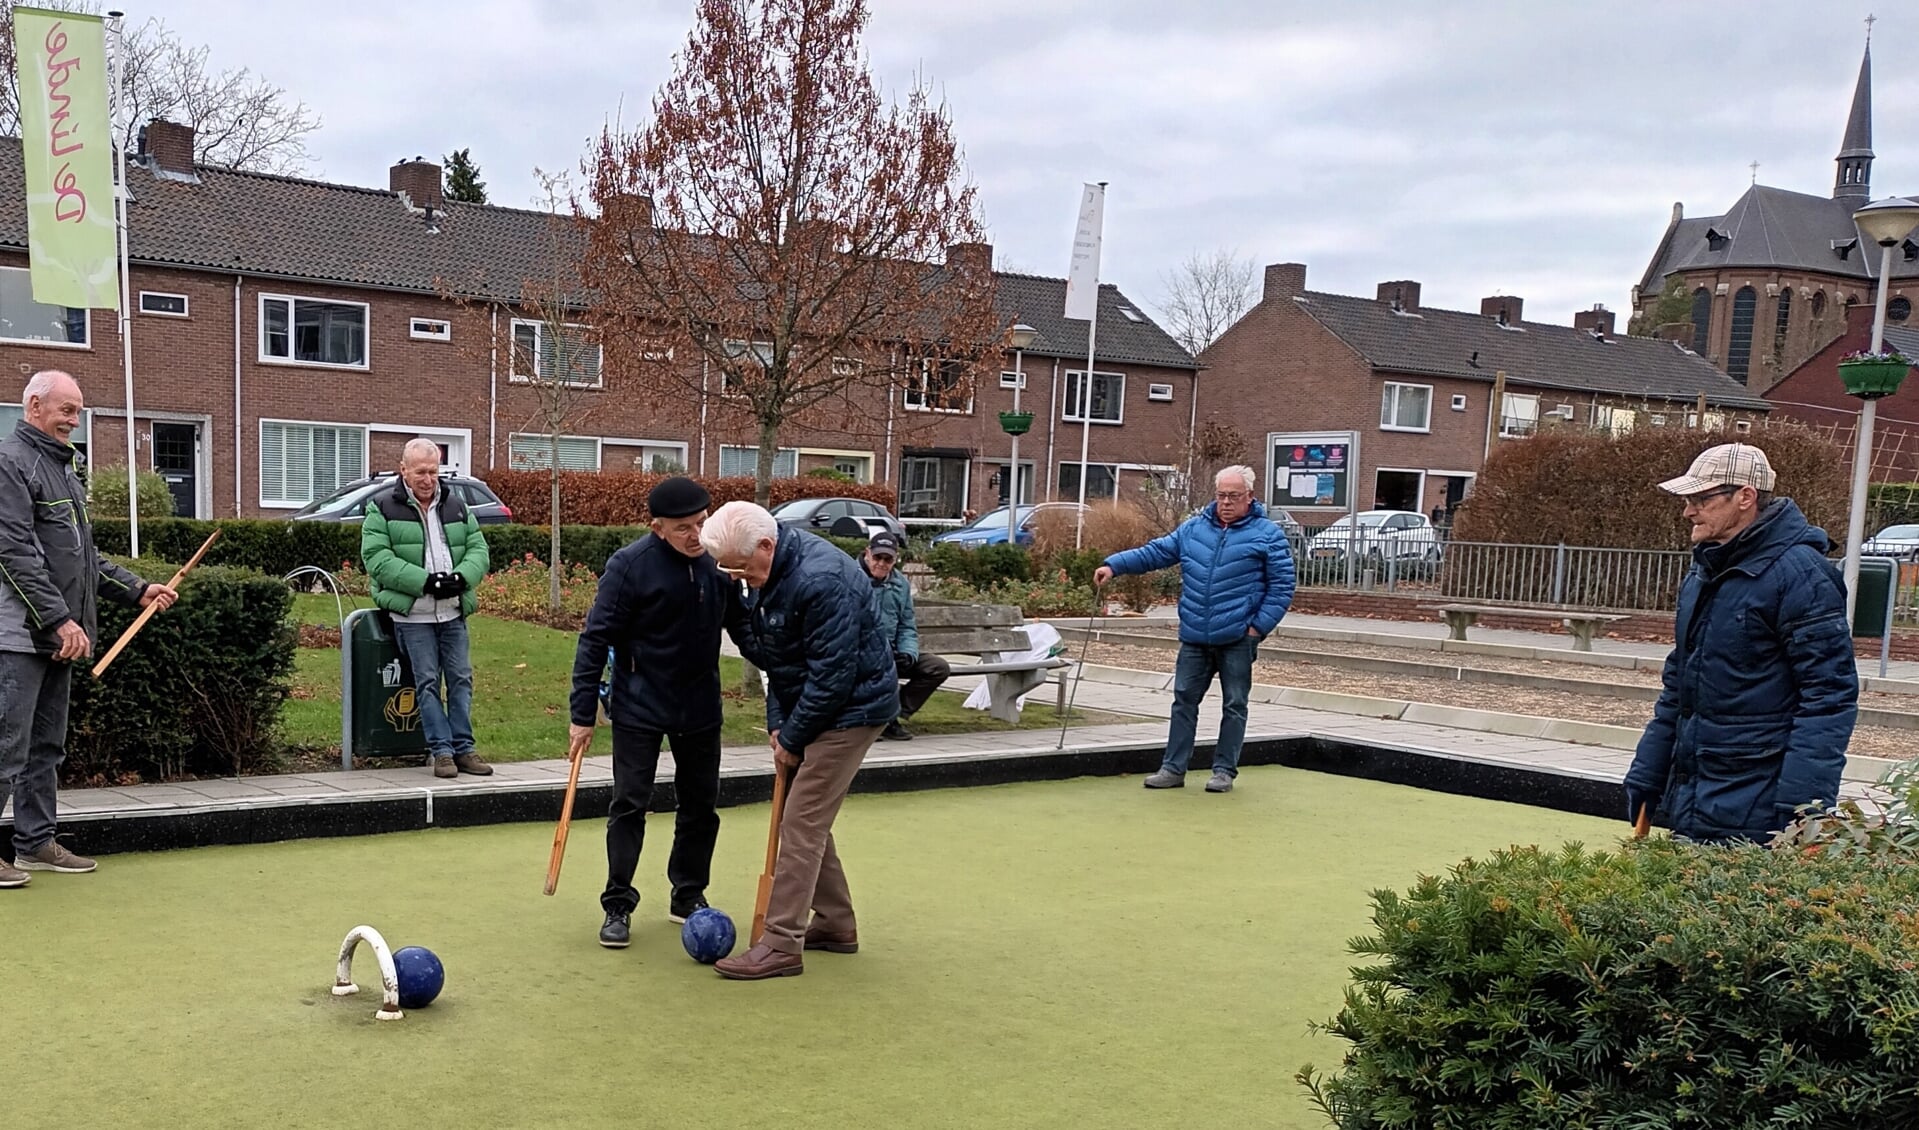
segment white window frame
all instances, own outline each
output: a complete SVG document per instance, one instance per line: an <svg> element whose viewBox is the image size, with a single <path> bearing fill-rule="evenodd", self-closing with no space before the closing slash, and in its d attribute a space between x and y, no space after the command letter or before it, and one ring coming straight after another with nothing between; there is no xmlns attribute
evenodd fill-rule
<svg viewBox="0 0 1919 1130"><path fill-rule="evenodd" d="M810 447L802 447L798 449L800 457L821 457L831 459L836 463L843 461L865 464L865 471L851 472L860 483L873 483L873 469L877 462L876 453L869 450Z"/></svg>
<svg viewBox="0 0 1919 1130"><path fill-rule="evenodd" d="M592 470L597 473L604 468L603 437L571 434L562 434L557 438L562 441L572 440L591 441L594 445L594 464ZM514 466L513 440L523 438L547 441L552 438L548 433L510 432L508 436L507 457L507 468L514 470L529 469L542 471L546 468L522 468Z"/></svg>
<svg viewBox="0 0 1919 1130"><path fill-rule="evenodd" d="M451 320L420 317L409 317L409 339L416 340L451 342ZM422 329L422 326L437 327L437 329Z"/></svg>
<svg viewBox="0 0 1919 1130"><path fill-rule="evenodd" d="M260 293L257 306L258 326L257 342L259 363L281 366L364 372L370 370L372 339L370 303L361 301L279 293ZM362 360L356 364L301 360L291 356L297 315L297 305L300 301L359 307L363 314L363 335L364 343ZM268 353L266 307L269 302L288 302L287 328L289 357L278 357Z"/></svg>
<svg viewBox="0 0 1919 1130"><path fill-rule="evenodd" d="M999 376L999 387L1006 390L1012 390L1016 388L1023 391L1027 388L1027 376L1021 371L1002 371Z"/></svg>
<svg viewBox="0 0 1919 1130"><path fill-rule="evenodd" d="M1504 438L1527 438L1537 433L1540 425L1540 398L1538 394L1524 394L1505 392L1499 408L1499 437ZM1509 427L1509 420L1520 420L1529 418L1508 411L1508 404L1518 406L1528 403L1532 406L1529 421L1530 427L1519 429Z"/></svg>
<svg viewBox="0 0 1919 1130"><path fill-rule="evenodd" d="M893 510L905 526L934 525L952 526L964 523L964 514L971 505L971 484L978 459L963 455L916 450L901 452L899 466L899 477ZM960 490L959 517L934 517L908 516L902 512L907 508L905 502L898 497L908 489L908 463L912 461L957 461L963 465L958 473Z"/></svg>
<svg viewBox="0 0 1919 1130"><path fill-rule="evenodd" d="M1382 466L1374 469L1373 500L1377 509L1379 500L1379 476L1384 473L1411 474L1418 476L1418 484L1415 495L1416 505L1410 512L1425 514L1425 502L1429 471L1423 468Z"/></svg>
<svg viewBox="0 0 1919 1130"><path fill-rule="evenodd" d="M176 318L190 318L190 296L181 292L141 291L138 300L138 311L142 316ZM172 299L178 299L183 307L178 311L150 309L146 305L148 297Z"/></svg>
<svg viewBox="0 0 1919 1130"><path fill-rule="evenodd" d="M360 431L361 444L360 477L370 473L370 436L374 428L367 424L345 422L275 418L260 418L256 425L256 456L254 461L259 505L264 509L296 510L325 495L315 489L308 499L300 501L268 500L264 489L265 465L264 461L265 431L268 425L286 425L316 428L353 429ZM325 493L330 493L354 479L350 478L329 488Z"/></svg>
<svg viewBox="0 0 1919 1130"><path fill-rule="evenodd" d="M689 446L686 442L654 439L619 437L602 437L600 441L600 466L604 471L609 448L635 448L643 450L647 448L670 448L679 452L676 461L683 467L689 467Z"/></svg>
<svg viewBox="0 0 1919 1130"><path fill-rule="evenodd" d="M803 452L799 447L781 447L776 449L772 478L795 478L799 476L799 461ZM748 477L756 475L758 446L722 444L719 445L720 461L716 466L716 474L720 477L726 477L723 470L725 452L731 451L743 452L750 456L750 469L745 473ZM781 460L790 457L792 473L788 475L781 475L779 471Z"/></svg>
<svg viewBox="0 0 1919 1130"><path fill-rule="evenodd" d="M1081 398L1075 395L1074 380L1083 376L1083 370L1066 370L1062 384L1061 407L1063 423L1083 423L1083 416L1074 413L1075 401ZM1117 399L1118 415L1115 419L1092 418L1091 423L1097 425L1118 426L1124 424L1126 374L1119 372L1103 371L1095 369L1092 383L1096 389L1100 377L1116 379L1120 382Z"/></svg>
<svg viewBox="0 0 1919 1130"><path fill-rule="evenodd" d="M536 335L533 353L534 368L539 367L539 358L543 348L542 343L547 324L544 320L514 317L510 319L508 339L509 383L528 384L544 382L550 379L540 374L523 375L516 371L519 352L517 337L521 326L533 327ZM584 389L604 389L604 345L595 342L595 377L591 382L579 381L562 382L569 387ZM589 334L595 332L593 326L583 323L563 322L561 327L566 330L579 330Z"/></svg>
<svg viewBox="0 0 1919 1130"><path fill-rule="evenodd" d="M858 358L834 357L831 362L831 372L834 377L852 377L860 375L864 371L865 363Z"/></svg>
<svg viewBox="0 0 1919 1130"><path fill-rule="evenodd" d="M773 343L766 340L724 339L723 350L729 357L740 357L750 353L759 358L763 372L771 363ZM723 368L719 368L720 396L744 399L747 394L742 390L728 387L732 374Z"/></svg>
<svg viewBox="0 0 1919 1130"><path fill-rule="evenodd" d="M1383 383L1382 401L1379 426L1382 431L1428 434L1431 430L1433 386L1391 381ZM1396 423L1404 390L1424 391L1425 399L1424 422L1418 426L1407 426ZM1388 407L1389 403L1392 409L1389 414Z"/></svg>
<svg viewBox="0 0 1919 1130"><path fill-rule="evenodd" d="M1107 498L1117 501L1120 496L1120 480L1122 472L1127 469L1146 469L1144 465L1135 465L1089 459L1084 466L1089 470L1096 467L1108 469L1114 486L1112 495L1095 495L1089 490L1085 496L1089 502ZM1078 460L1068 459L1057 462L1052 484L1061 500L1077 502L1080 492L1077 484L1069 491L1064 485L1062 479L1065 468L1073 468L1077 472L1082 466Z"/></svg>
<svg viewBox="0 0 1919 1130"><path fill-rule="evenodd" d="M1589 409L1589 426L1598 431L1603 431L1615 437L1620 437L1631 434L1637 424L1637 413L1634 409L1594 402Z"/></svg>
<svg viewBox="0 0 1919 1130"><path fill-rule="evenodd" d="M419 437L446 444L448 451L444 469L455 474L470 475L473 458L472 429L430 425L375 423L366 424L370 436L375 433L403 435L409 439Z"/></svg>
<svg viewBox="0 0 1919 1130"><path fill-rule="evenodd" d="M1451 399L1451 410L1457 412L1464 412L1467 408L1467 396L1464 394L1454 394Z"/></svg>
<svg viewBox="0 0 1919 1130"><path fill-rule="evenodd" d="M1174 386L1170 383L1148 383L1148 401L1171 402L1174 398Z"/></svg>
<svg viewBox="0 0 1919 1130"><path fill-rule="evenodd" d="M968 387L964 407L940 407L930 403L928 373L931 367L957 362L954 358L919 358L917 390L913 385L911 376L908 384L902 388L902 408L907 411L952 415L971 415L974 409L974 390Z"/></svg>
<svg viewBox="0 0 1919 1130"><path fill-rule="evenodd" d="M87 341L78 343L35 338L0 337L0 342L69 350L92 350L91 310L85 312L86 335ZM0 266L0 270L17 272L30 277L30 269L25 267ZM72 310L79 308L62 308ZM42 303L36 305L51 305Z"/></svg>

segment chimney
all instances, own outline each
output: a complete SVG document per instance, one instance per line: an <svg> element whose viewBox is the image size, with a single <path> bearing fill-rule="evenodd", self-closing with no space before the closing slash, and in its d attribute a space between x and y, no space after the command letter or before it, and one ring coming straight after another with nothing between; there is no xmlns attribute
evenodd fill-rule
<svg viewBox="0 0 1919 1130"><path fill-rule="evenodd" d="M969 272L988 273L992 272L993 247L990 243L973 242L950 245L946 250L945 265L957 272Z"/></svg>
<svg viewBox="0 0 1919 1130"><path fill-rule="evenodd" d="M1495 296L1482 299L1481 308L1482 316L1494 319L1502 325L1517 325L1521 320L1523 299L1517 296Z"/></svg>
<svg viewBox="0 0 1919 1130"><path fill-rule="evenodd" d="M439 165L418 156L410 160L402 160L390 169L390 190L404 195L410 206L417 211L432 208L438 210L443 208L443 172Z"/></svg>
<svg viewBox="0 0 1919 1130"><path fill-rule="evenodd" d="M1692 349L1696 325L1688 321L1661 324L1655 328L1653 335L1656 339L1672 342L1686 349Z"/></svg>
<svg viewBox="0 0 1919 1130"><path fill-rule="evenodd" d="M1609 337L1614 336L1615 313L1596 303L1590 311L1576 311L1573 323L1574 329L1594 333L1600 336Z"/></svg>
<svg viewBox="0 0 1919 1130"><path fill-rule="evenodd" d="M149 160L154 167L167 172L189 174L194 171L194 150L195 130L191 127L156 118L151 120L142 130L140 136L140 154Z"/></svg>
<svg viewBox="0 0 1919 1130"><path fill-rule="evenodd" d="M1291 298L1303 293L1305 289L1306 265L1298 263L1269 264L1264 270L1263 301Z"/></svg>
<svg viewBox="0 0 1919 1130"><path fill-rule="evenodd" d="M1406 312L1413 312L1419 310L1420 283L1408 280L1384 282L1378 285L1377 300L1381 303Z"/></svg>

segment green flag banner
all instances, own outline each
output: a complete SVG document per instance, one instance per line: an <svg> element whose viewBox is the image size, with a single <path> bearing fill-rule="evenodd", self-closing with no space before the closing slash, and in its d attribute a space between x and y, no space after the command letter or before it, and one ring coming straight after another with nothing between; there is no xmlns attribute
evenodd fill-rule
<svg viewBox="0 0 1919 1130"><path fill-rule="evenodd" d="M98 16L16 6L13 13L26 188L31 279L35 301L74 308L119 309L117 238L114 202L113 156L104 21Z"/></svg>

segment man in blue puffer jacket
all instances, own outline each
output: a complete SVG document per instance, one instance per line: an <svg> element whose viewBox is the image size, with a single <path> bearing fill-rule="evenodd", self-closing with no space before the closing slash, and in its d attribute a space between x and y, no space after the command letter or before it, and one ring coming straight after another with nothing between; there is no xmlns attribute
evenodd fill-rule
<svg viewBox="0 0 1919 1130"><path fill-rule="evenodd" d="M1247 466L1233 466L1216 474L1216 500L1166 535L1137 548L1112 555L1095 573L1096 584L1103 585L1115 575L1146 573L1176 564L1181 565L1180 641L1169 735L1162 767L1143 782L1150 789L1182 788L1196 736L1198 706L1217 673L1223 698L1223 714L1207 792L1226 793L1234 787L1247 719L1247 705L1259 642L1272 632L1291 605L1296 574L1290 543L1254 496L1255 472Z"/></svg>
<svg viewBox="0 0 1919 1130"><path fill-rule="evenodd" d="M1694 546L1694 565L1682 583L1677 606L1674 648L1664 666L1663 690L1625 779L1629 821L1647 808L1677 835L1704 842L1743 840L1764 842L1795 819L1795 807L1816 802L1834 806L1857 711L1858 678L1841 573L1827 558L1833 542L1788 499L1771 497L1776 477L1763 451L1748 444L1723 444L1702 452L1685 475L1659 485L1683 500Z"/></svg>

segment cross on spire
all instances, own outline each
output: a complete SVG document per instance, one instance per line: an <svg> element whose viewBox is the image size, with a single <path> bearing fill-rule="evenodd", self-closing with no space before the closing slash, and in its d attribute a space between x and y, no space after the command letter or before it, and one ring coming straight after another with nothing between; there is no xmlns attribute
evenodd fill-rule
<svg viewBox="0 0 1919 1130"><path fill-rule="evenodd" d="M1873 26L1877 18L1873 13L1864 18L1867 29L1867 42L1869 46Z"/></svg>
<svg viewBox="0 0 1919 1130"><path fill-rule="evenodd" d="M1751 171L1751 183L1756 185L1756 177L1757 171L1760 166L1758 161L1754 160L1749 167Z"/></svg>

